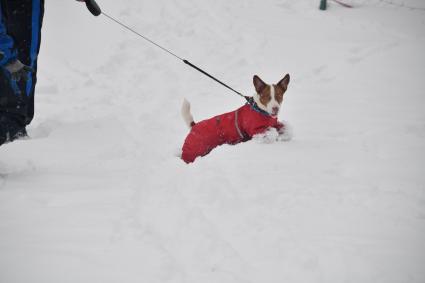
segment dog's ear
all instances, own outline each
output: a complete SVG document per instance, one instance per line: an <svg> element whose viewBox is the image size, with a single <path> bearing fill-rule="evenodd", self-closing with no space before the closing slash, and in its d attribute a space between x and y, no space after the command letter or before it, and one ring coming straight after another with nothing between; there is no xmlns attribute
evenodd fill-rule
<svg viewBox="0 0 425 283"><path fill-rule="evenodd" d="M286 90L288 85L290 81L290 77L289 74L286 74L284 78L280 80L277 84L279 86L285 90Z"/></svg>
<svg viewBox="0 0 425 283"><path fill-rule="evenodd" d="M257 75L254 75L253 79L253 83L256 90L258 94L261 94L262 90L266 87L266 83L261 80Z"/></svg>

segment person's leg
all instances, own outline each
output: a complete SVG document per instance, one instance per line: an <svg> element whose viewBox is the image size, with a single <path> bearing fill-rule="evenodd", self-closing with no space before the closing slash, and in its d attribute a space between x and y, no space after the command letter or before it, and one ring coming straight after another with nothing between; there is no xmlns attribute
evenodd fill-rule
<svg viewBox="0 0 425 283"><path fill-rule="evenodd" d="M10 79L5 71L0 72L0 133L7 131L9 139L14 139L16 135L21 134L25 132L25 126L29 124L32 120L34 115L34 92L37 79L36 75L37 67L37 59L40 46L41 33L41 29L44 11L44 0L20 0L8 1L2 0L2 7L8 34L13 38L18 54L18 59L24 64L32 67L34 71L26 82L23 80L17 83L17 87L13 88Z"/></svg>

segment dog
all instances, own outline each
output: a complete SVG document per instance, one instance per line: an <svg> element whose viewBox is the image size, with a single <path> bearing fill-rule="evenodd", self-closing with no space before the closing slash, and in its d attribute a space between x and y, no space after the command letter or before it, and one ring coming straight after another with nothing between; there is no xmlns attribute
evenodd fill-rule
<svg viewBox="0 0 425 283"><path fill-rule="evenodd" d="M277 84L273 85L266 84L258 75L253 76L253 82L256 92L247 104L234 111L216 116L212 118L195 123L194 119L190 111L190 105L188 101L184 100L181 111L184 120L190 129L190 131L183 144L181 157L184 162L189 163L194 162L197 157L204 156L216 147L223 144L230 144L232 145L250 140L255 135L266 132L270 128L275 128L280 135L284 133L285 125L277 120L278 113L282 104L284 96L291 78L288 73Z"/></svg>

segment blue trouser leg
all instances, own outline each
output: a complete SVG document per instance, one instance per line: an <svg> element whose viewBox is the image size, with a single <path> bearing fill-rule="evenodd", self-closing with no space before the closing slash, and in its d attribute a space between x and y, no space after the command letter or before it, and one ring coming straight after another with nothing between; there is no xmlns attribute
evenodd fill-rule
<svg viewBox="0 0 425 283"><path fill-rule="evenodd" d="M41 29L44 11L44 0L0 0L3 15L4 23L7 29L7 34L13 38L18 57L21 62L32 67L34 71L26 83L22 80L13 87L9 77L5 71L0 71L0 124L5 125L3 128L7 127L11 136L14 129L9 128L18 127L23 128L31 122L34 116L34 92L37 79L36 75L37 67L37 58L40 46Z"/></svg>

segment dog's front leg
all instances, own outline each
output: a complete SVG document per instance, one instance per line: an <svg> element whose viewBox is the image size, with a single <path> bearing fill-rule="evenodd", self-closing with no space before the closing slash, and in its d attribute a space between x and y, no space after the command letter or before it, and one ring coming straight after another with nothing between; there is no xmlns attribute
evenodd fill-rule
<svg viewBox="0 0 425 283"><path fill-rule="evenodd" d="M285 131L285 123L282 121L277 121L277 124L275 128L277 129L279 135L283 135Z"/></svg>
<svg viewBox="0 0 425 283"><path fill-rule="evenodd" d="M292 127L285 121L278 121L277 127L276 127L278 134L277 141L288 141L292 139L293 134Z"/></svg>

